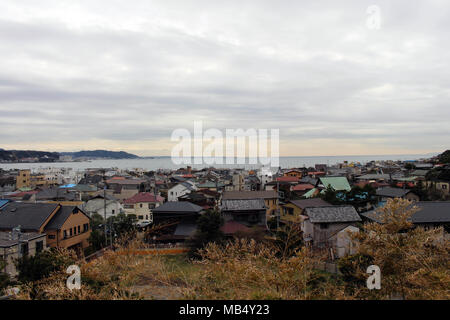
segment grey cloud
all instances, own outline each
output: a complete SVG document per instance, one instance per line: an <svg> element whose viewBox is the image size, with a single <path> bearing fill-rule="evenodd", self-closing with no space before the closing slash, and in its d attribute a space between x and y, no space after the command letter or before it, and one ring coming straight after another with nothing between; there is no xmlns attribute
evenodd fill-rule
<svg viewBox="0 0 450 320"><path fill-rule="evenodd" d="M281 141L305 141L319 139L334 139L336 144L349 139L382 147L404 146L419 151L442 146L449 139L450 110L448 103L450 96L449 28L447 19L450 5L442 1L430 1L425 4L386 0L377 2L382 14L381 30L368 30L365 25L367 7L373 3L366 1L280 1L213 2L207 1L136 1L132 7L126 1L40 1L38 7L34 2L1 1L0 12L0 111L2 118L0 138L10 142L74 140L149 141L169 138L172 130L179 127L192 128L194 120L204 120L207 126L223 129L240 127L281 128ZM32 10L34 15L26 15L24 9Z"/></svg>

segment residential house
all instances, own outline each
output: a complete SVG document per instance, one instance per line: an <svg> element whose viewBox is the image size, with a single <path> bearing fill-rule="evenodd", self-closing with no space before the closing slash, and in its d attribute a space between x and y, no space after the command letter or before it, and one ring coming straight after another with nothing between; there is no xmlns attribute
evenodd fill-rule
<svg viewBox="0 0 450 320"><path fill-rule="evenodd" d="M191 238L195 233L197 229L197 220L204 211L203 208L187 201L173 201L171 202L167 202L158 207L153 210L153 221L155 225L166 225L167 227L163 229L163 234L156 237L154 241L163 242L183 242Z"/></svg>
<svg viewBox="0 0 450 320"><path fill-rule="evenodd" d="M149 183L145 180L141 179L128 179L124 177L115 177L107 180L106 179L106 183L109 189L114 189L114 194L113 192L114 197L120 201L127 199L135 195L140 192L144 192L149 187Z"/></svg>
<svg viewBox="0 0 450 320"><path fill-rule="evenodd" d="M286 177L295 177L299 179L301 179L303 175L303 172L300 170L291 169L291 170L286 171L282 174Z"/></svg>
<svg viewBox="0 0 450 320"><path fill-rule="evenodd" d="M73 206L63 206L59 204L39 203L22 203L12 202L4 206L0 211L0 231L10 231L19 226L25 232L35 232L47 235L46 244L49 247L53 247L66 248L78 250L88 247L88 239L91 232L89 224L91 219L81 210L77 207Z"/></svg>
<svg viewBox="0 0 450 320"><path fill-rule="evenodd" d="M106 195L106 202L104 195L98 194L98 195L90 199L81 205L80 208L91 217L95 214L100 214L103 218L105 215L105 204L106 206L106 217L107 219L118 214L124 212L123 207L120 202L110 195Z"/></svg>
<svg viewBox="0 0 450 320"><path fill-rule="evenodd" d="M224 183L217 180L215 181L208 181L198 184L197 187L199 189L207 189L212 191L219 192L224 189L225 185Z"/></svg>
<svg viewBox="0 0 450 320"><path fill-rule="evenodd" d="M293 200L281 205L281 212L280 217L282 221L287 222L302 222L301 216L304 215L304 210L307 208L328 206L332 205L325 201L320 198L311 198L313 199Z"/></svg>
<svg viewBox="0 0 450 320"><path fill-rule="evenodd" d="M266 215L269 216L275 215L279 203L278 198L278 193L275 191L225 191L222 196L222 202L225 200L260 200L258 199L264 200L265 205L266 209Z"/></svg>
<svg viewBox="0 0 450 320"><path fill-rule="evenodd" d="M10 192L14 192L12 191L16 190L16 178L12 175L0 175L0 194Z"/></svg>
<svg viewBox="0 0 450 320"><path fill-rule="evenodd" d="M264 199L234 199L230 200L222 200L220 208L222 215L226 224L231 221L236 222L248 227L251 226L266 226L267 217L266 213L267 207L266 207ZM225 227L229 228L230 226Z"/></svg>
<svg viewBox="0 0 450 320"><path fill-rule="evenodd" d="M171 202L178 201L178 198L197 190L198 189L194 182L190 181L186 181L177 184L168 190L168 201Z"/></svg>
<svg viewBox="0 0 450 320"><path fill-rule="evenodd" d="M358 181L379 182L390 182L392 179L392 175L388 174L366 174L356 177L357 182Z"/></svg>
<svg viewBox="0 0 450 320"><path fill-rule="evenodd" d="M299 184L297 185L291 186L291 192L295 193L296 195L301 197L302 196L309 191L315 188L314 187L312 184Z"/></svg>
<svg viewBox="0 0 450 320"><path fill-rule="evenodd" d="M310 242L315 247L332 247L333 245L332 241L330 242L332 236L351 225L354 226L358 222L362 221L360 217L353 206L325 206L323 207L313 207L305 208L302 216L302 220L301 228L303 232L305 241Z"/></svg>
<svg viewBox="0 0 450 320"><path fill-rule="evenodd" d="M125 214L130 215L135 215L138 223L143 222L153 222L153 213L154 209L162 205L165 199L161 196L151 193L145 192L143 193L139 193L128 199L124 200L124 208Z"/></svg>
<svg viewBox="0 0 450 320"><path fill-rule="evenodd" d="M412 223L417 226L430 227L443 227L445 234L446 238L449 238L450 228L450 201L418 201L413 204L419 209L410 218ZM374 222L382 223L381 216L381 212L375 210L360 214L366 220Z"/></svg>
<svg viewBox="0 0 450 320"><path fill-rule="evenodd" d="M3 270L0 271L4 272L13 278L17 276L18 272L16 268L16 260L24 256L32 256L46 249L46 235L44 234L34 232L26 233L22 233L21 230L16 228L16 229L10 232L0 232L0 256L6 264Z"/></svg>
<svg viewBox="0 0 450 320"><path fill-rule="evenodd" d="M385 187L383 188L378 188L376 191L376 195L378 196L379 200L383 202L390 198L401 198L414 201L418 201L420 200L419 196L415 194L415 193L408 189L400 188Z"/></svg>

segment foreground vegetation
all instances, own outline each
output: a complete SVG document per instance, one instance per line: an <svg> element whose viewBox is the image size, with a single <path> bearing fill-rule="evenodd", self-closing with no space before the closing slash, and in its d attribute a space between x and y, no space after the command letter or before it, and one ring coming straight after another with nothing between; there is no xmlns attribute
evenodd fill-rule
<svg viewBox="0 0 450 320"><path fill-rule="evenodd" d="M195 260L188 255L143 255L135 254L145 245L138 241L118 243L117 251L107 251L105 255L91 262L81 262L82 289L70 291L66 286L65 265L42 279L34 281L24 281L17 299L394 299L450 299L450 243L442 237L442 229L430 229L414 228L408 219L415 210L409 201L398 199L389 202L382 211L383 224L367 223L354 240L359 243L358 254L339 260L340 274L331 274L323 271L324 256L303 246L292 249L291 243L281 237L267 241L257 241L246 238L236 239L222 243L210 242L197 252ZM368 276L366 269L371 263L381 267L382 277L381 290L368 290L365 283ZM62 251L59 255L68 255Z"/></svg>

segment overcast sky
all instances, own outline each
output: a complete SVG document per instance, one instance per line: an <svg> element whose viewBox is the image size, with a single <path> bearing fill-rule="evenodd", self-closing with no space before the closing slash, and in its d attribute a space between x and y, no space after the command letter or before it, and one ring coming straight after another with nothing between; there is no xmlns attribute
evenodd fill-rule
<svg viewBox="0 0 450 320"><path fill-rule="evenodd" d="M356 1L244 0L234 1L144 0L77 0L0 0L0 148L69 151L88 149L124 150L141 155L170 155L170 135L175 128L193 129L193 120L204 120L204 128L280 128L280 149L283 156L425 153L442 151L450 146L450 1ZM380 29L369 29L367 7L377 5L381 11Z"/></svg>

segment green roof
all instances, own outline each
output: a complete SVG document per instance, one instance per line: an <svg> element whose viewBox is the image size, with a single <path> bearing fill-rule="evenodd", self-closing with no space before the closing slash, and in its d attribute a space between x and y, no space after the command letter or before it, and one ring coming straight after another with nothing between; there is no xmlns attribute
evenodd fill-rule
<svg viewBox="0 0 450 320"><path fill-rule="evenodd" d="M313 188L303 195L303 197L308 198L309 198L313 197L315 193L318 190L315 188Z"/></svg>
<svg viewBox="0 0 450 320"><path fill-rule="evenodd" d="M330 186L336 191L350 191L351 187L346 177L321 177L320 180L326 189L329 185Z"/></svg>

